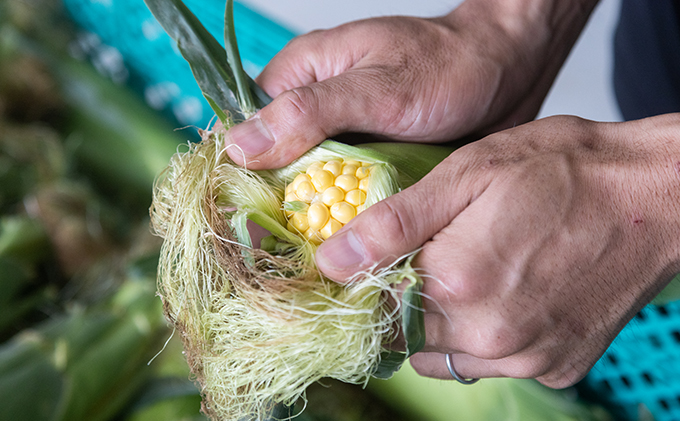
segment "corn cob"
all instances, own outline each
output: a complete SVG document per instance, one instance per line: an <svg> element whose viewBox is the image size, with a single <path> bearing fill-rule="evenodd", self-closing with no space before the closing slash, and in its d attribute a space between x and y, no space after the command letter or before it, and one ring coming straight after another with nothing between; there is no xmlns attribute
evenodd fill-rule
<svg viewBox="0 0 680 421"><path fill-rule="evenodd" d="M312 164L306 169L305 173L301 173L286 187L284 205L288 222L287 229L292 232L300 234L315 244L319 244L337 231L363 210L368 190L368 176L370 172L370 163L348 160L332 160L327 162L319 161Z"/></svg>
<svg viewBox="0 0 680 421"><path fill-rule="evenodd" d="M400 368L406 358L421 349L425 341L420 287L423 282L410 264L413 254L402 258L386 269L357 273L345 286L326 280L314 266L314 253L317 246L366 208L416 182L452 151L434 146L379 143L354 147L327 140L285 168L266 171L249 171L234 164L225 153L225 130L250 116L270 100L242 70L235 41L229 0L225 16L226 54L180 0L145 0L154 15L178 44L204 94L224 128L202 132L204 141L175 156L155 187L151 211L153 227L164 240L159 267L159 290L168 318L181 333L191 369L203 388L203 411L215 420L258 420L287 419L295 414L284 409L293 405L309 385L325 376L366 386L369 377L389 378ZM406 343L404 352L385 350L395 337L397 321ZM254 241L255 225L271 233L260 242ZM395 285L406 282L400 297Z"/></svg>

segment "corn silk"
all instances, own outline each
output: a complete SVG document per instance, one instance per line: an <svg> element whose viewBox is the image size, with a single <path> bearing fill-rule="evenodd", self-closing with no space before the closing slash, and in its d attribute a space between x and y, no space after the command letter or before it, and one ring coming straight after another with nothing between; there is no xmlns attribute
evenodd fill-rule
<svg viewBox="0 0 680 421"><path fill-rule="evenodd" d="M155 185L151 216L155 232L164 239L159 265L158 286L166 315L182 338L188 363L201 386L204 397L203 411L214 419L264 419L270 415L275 404L293 405L313 382L328 377L355 384L365 384L376 371L386 344L395 338L400 302L393 286L404 278L404 272L389 268L372 273L358 273L350 283L342 285L324 278L317 269L313 258L316 246L287 231L282 206L284 188L310 161L348 158L323 147L316 148L287 168L271 171L251 171L234 164L226 153L222 132L203 131L201 141L176 154ZM271 253L251 246L248 232L253 220L273 233L277 243ZM375 176L394 180L393 167L376 163ZM380 195L389 194L397 185L383 180L390 187ZM363 155L352 158L368 159Z"/></svg>

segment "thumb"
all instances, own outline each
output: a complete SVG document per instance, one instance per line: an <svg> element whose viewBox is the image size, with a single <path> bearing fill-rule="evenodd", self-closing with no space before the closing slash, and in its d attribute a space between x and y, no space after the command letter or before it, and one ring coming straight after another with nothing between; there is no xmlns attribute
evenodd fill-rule
<svg viewBox="0 0 680 421"><path fill-rule="evenodd" d="M456 205L446 196L452 196L453 186L431 173L417 184L370 207L353 219L344 227L320 245L316 253L316 262L318 267L325 275L338 282L346 282L360 271L389 265L400 257L417 249L450 223L455 216L463 209L467 200Z"/></svg>
<svg viewBox="0 0 680 421"><path fill-rule="evenodd" d="M371 88L363 89L364 83L359 83L356 72L348 71L338 76L305 86L295 88L282 93L250 119L231 128L227 133L227 143L238 147L227 147L227 152L232 160L240 165L247 165L252 170L284 167L314 146L330 137L346 131L371 131L371 121L365 110L375 108L375 98L379 97L370 93Z"/></svg>

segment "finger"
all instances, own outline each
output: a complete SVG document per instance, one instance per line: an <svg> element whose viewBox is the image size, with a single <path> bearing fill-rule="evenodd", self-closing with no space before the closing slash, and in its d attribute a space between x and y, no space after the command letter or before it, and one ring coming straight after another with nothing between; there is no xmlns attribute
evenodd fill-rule
<svg viewBox="0 0 680 421"><path fill-rule="evenodd" d="M494 365L493 361L480 359L471 356L466 354L451 354L452 367L459 377L466 379L480 378L505 377ZM446 380L455 380L448 368L446 360L448 354L434 353L426 353L420 352L410 357L409 362L416 372L422 376Z"/></svg>
<svg viewBox="0 0 680 421"><path fill-rule="evenodd" d="M537 356L516 356L495 360L481 359L468 354L454 353L451 357L452 367L459 376L463 379L504 377L526 379L530 378L534 379L541 378L549 372L552 367L545 359ZM454 379L448 368L446 360L446 354L436 353L417 353L410 358L410 362L414 369L422 376L446 380Z"/></svg>
<svg viewBox="0 0 680 421"><path fill-rule="evenodd" d="M376 90L380 89L376 84L367 82L361 70L347 72L335 77L319 82L285 91L250 119L231 128L227 134L227 142L238 147L228 147L227 152L236 163L247 166L252 169L278 168L287 165L312 147L337 134L350 131L359 132L374 132L379 130L372 115L379 102Z"/></svg>
<svg viewBox="0 0 680 421"><path fill-rule="evenodd" d="M352 220L341 230L332 236L319 247L316 254L316 261L319 269L332 279L341 282L348 280L356 273L376 266L386 266L402 256L419 248L450 222L454 217L472 201L476 188L458 190L460 172L464 171L464 163L457 159L453 154L422 180L409 188L370 207Z"/></svg>
<svg viewBox="0 0 680 421"><path fill-rule="evenodd" d="M258 85L273 98L288 90L301 86L306 86L330 77L320 77L316 76L325 72L319 68L329 61L328 51L339 51L334 48L325 48L320 44L321 38L317 32L312 32L295 38L272 58L255 80Z"/></svg>

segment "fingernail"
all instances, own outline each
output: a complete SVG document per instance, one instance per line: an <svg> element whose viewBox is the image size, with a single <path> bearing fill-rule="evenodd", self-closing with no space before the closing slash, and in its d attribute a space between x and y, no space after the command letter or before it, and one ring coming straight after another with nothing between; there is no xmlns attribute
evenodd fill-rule
<svg viewBox="0 0 680 421"><path fill-rule="evenodd" d="M232 144L237 145L243 152L247 156L257 156L267 151L273 147L274 143L273 137L261 119L257 117L251 119L236 125L229 130L228 136Z"/></svg>
<svg viewBox="0 0 680 421"><path fill-rule="evenodd" d="M317 263L321 269L329 269L342 271L358 265L364 261L364 248L351 228L346 231L332 236L319 247L316 254Z"/></svg>

